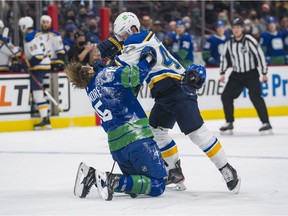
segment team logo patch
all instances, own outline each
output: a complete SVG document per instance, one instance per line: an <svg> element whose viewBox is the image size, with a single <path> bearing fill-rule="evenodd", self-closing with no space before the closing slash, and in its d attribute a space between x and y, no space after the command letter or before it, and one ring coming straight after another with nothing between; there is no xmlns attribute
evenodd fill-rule
<svg viewBox="0 0 288 216"><path fill-rule="evenodd" d="M146 166L142 166L141 168L143 172L147 172L147 167Z"/></svg>

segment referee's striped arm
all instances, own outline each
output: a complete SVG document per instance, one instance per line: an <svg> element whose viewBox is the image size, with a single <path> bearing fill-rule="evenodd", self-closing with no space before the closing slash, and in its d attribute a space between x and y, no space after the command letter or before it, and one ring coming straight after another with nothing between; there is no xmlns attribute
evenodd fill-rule
<svg viewBox="0 0 288 216"><path fill-rule="evenodd" d="M250 35L246 35L246 38L248 42L248 45L254 55L255 60L259 63L257 65L259 68L261 73L263 74L267 74L268 70L267 64L266 62L264 53L260 45L254 37Z"/></svg>
<svg viewBox="0 0 288 216"><path fill-rule="evenodd" d="M220 57L220 74L225 74L225 73L228 68L228 62L229 54L228 45L229 41L231 44L231 40L228 40L224 45L223 51Z"/></svg>

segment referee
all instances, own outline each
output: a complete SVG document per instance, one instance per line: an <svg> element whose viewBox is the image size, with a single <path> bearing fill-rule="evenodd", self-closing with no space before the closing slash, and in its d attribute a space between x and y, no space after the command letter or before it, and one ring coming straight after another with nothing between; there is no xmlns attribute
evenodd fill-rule
<svg viewBox="0 0 288 216"><path fill-rule="evenodd" d="M264 100L261 95L261 84L260 84L258 68L262 74L262 79L265 84L268 80L267 75L267 67L264 54L259 44L253 36L244 33L244 23L242 19L237 18L232 21L232 30L233 36L225 43L223 52L220 61L220 81L224 83L225 77L225 73L229 65L232 64L233 70L226 85L221 97L225 115L226 122L220 129L220 131L233 130L234 114L234 107L233 103L234 99L238 98L245 86L249 91L249 96L257 112L260 119L263 124L259 130L260 131L264 131L272 129L269 120L267 109Z"/></svg>

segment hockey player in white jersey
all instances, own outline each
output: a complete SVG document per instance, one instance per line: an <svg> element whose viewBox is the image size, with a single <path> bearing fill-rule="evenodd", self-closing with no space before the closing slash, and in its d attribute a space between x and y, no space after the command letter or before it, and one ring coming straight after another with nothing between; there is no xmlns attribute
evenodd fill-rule
<svg viewBox="0 0 288 216"><path fill-rule="evenodd" d="M16 71L19 72L20 70L19 64L19 60L18 60L21 54L20 48L13 45L10 40L8 36L9 30L8 28L4 26L4 24L2 20L0 20L0 72ZM17 68L14 66L18 66Z"/></svg>
<svg viewBox="0 0 288 216"><path fill-rule="evenodd" d="M59 71L64 69L64 62L65 52L63 42L61 36L59 32L51 29L51 24L52 20L50 16L46 15L42 15L40 20L41 28L41 33L47 42L47 44L49 47L51 55L51 67L52 71Z"/></svg>
<svg viewBox="0 0 288 216"><path fill-rule="evenodd" d="M205 81L206 75L205 68L198 65L193 65L189 66L193 75L189 78L191 86L193 90L187 94L186 87L182 84L185 70L181 64L169 53L158 39L152 31L140 31L140 23L136 15L130 12L124 12L117 17L113 25L114 35L125 43L121 54L115 58L115 63L119 65L134 64L139 60L139 55L142 49L146 46L151 46L155 48L157 52L157 63L148 75L146 81L150 89L155 102L150 114L149 123L154 134L154 138L159 146L162 156L167 163L167 167L169 174L167 184L174 183L182 185L184 178L180 164L179 156L177 146L175 142L168 134L168 130L172 128L177 121L182 132L190 138L210 159L221 173L225 180L229 190L238 193L240 188L240 180L235 169L228 163L226 155L219 141L205 126L198 107L196 90L202 87ZM109 39L106 44L109 47ZM111 42L112 46L116 43ZM103 56L101 51L101 57L107 57Z"/></svg>
<svg viewBox="0 0 288 216"><path fill-rule="evenodd" d="M38 30L33 30L33 25L34 23L31 17L22 17L19 22L20 29L24 35L24 55L28 69L35 76L39 82L43 85L43 79L45 75L51 71L51 62L49 57L50 53L49 46L48 46L44 37ZM48 101L44 98L44 94L41 89L33 79L31 79L31 88L33 96L33 99L35 102L39 111L42 121L39 123L34 125L34 130L45 129L51 129L50 120L48 114Z"/></svg>

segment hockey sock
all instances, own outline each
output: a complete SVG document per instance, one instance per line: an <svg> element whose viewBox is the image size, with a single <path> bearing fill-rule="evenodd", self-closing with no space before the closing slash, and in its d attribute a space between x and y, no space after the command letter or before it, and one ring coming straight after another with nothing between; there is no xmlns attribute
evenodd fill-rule
<svg viewBox="0 0 288 216"><path fill-rule="evenodd" d="M209 132L203 124L200 128L195 131L194 131L189 134L188 135L192 141L194 143L206 154L219 170L221 168L227 163L227 158L225 153L220 142L218 140L210 131Z"/></svg>
<svg viewBox="0 0 288 216"><path fill-rule="evenodd" d="M173 139L168 145L160 149L163 160L164 159L168 166L167 165L167 170L169 170L175 168L175 165L179 158L179 155L177 146Z"/></svg>
<svg viewBox="0 0 288 216"><path fill-rule="evenodd" d="M33 97L39 111L41 119L42 118L47 117L48 115L48 104L45 98L44 97L43 91L41 90L36 90L34 91L33 92Z"/></svg>

